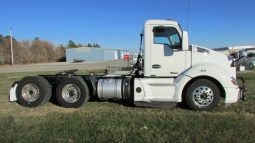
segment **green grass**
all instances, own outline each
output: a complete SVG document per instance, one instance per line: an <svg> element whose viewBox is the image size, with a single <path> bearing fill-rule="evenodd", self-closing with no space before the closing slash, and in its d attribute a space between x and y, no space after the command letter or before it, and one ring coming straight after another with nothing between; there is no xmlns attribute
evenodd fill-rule
<svg viewBox="0 0 255 143"><path fill-rule="evenodd" d="M57 106L49 102L44 106L33 108L26 108L14 103L8 104L8 90L13 81L18 80L25 76L30 75L45 74L47 73L9 73L0 75L1 82L0 89L0 141L3 142L77 142L157 142L204 142L208 143L223 142L251 142L255 142L255 97L254 93L255 83L255 74L251 73L239 74L245 78L248 86L247 101L238 103L226 108L222 102L214 111L208 112L197 112L177 107L167 108L149 108L129 107L121 104L110 102L90 102L81 108L75 109L68 109Z"/></svg>

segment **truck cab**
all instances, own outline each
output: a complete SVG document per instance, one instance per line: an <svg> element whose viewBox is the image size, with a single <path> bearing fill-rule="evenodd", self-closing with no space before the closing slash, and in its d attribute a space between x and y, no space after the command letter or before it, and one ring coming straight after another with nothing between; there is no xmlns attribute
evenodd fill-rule
<svg viewBox="0 0 255 143"><path fill-rule="evenodd" d="M147 77L175 77L187 69L191 66L191 51L188 46L188 37L184 35L178 23L172 20L150 20L145 23L144 30L144 52L145 57L144 62L144 75Z"/></svg>
<svg viewBox="0 0 255 143"><path fill-rule="evenodd" d="M148 102L152 103L163 102L186 102L193 109L201 110L210 109L217 105L220 97L224 97L226 104L237 102L240 96L239 89L236 82L236 68L231 66L232 61L227 56L203 47L189 44L187 32L182 30L177 21L169 20L148 20L144 26L144 77L139 78L135 78L134 83L135 83L134 98L135 102Z"/></svg>

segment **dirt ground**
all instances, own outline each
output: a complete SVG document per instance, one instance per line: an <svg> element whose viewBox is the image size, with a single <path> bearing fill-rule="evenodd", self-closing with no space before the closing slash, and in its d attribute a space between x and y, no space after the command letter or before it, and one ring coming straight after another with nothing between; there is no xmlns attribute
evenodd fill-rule
<svg viewBox="0 0 255 143"><path fill-rule="evenodd" d="M92 62L74 63L68 63L64 62L60 63L49 63L37 64L19 65L9 66L11 65L1 65L0 68L0 73L20 72L28 72L47 71L63 71L72 69L85 70L92 70L101 69L105 69L109 66L113 65L115 63L107 61L109 62Z"/></svg>

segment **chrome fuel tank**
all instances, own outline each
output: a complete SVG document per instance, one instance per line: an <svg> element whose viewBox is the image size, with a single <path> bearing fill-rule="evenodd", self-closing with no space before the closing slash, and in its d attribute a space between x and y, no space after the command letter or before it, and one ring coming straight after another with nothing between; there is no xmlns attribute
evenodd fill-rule
<svg viewBox="0 0 255 143"><path fill-rule="evenodd" d="M97 90L98 97L104 99L108 99L113 98L122 99L122 79L115 79L111 78L109 79L99 79L98 83Z"/></svg>

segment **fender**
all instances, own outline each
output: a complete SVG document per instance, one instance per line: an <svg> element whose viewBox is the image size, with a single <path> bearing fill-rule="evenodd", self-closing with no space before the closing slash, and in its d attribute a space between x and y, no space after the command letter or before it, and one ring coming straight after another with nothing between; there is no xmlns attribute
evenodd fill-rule
<svg viewBox="0 0 255 143"><path fill-rule="evenodd" d="M238 85L234 84L234 83L236 79L236 72L234 67L232 68L226 68L222 66L214 64L208 63L204 63L206 64L202 64L196 65L182 73L184 75L191 77L192 79L198 77L203 76L207 76L212 78L218 81L221 85L222 86L225 93L225 103L226 105L232 103L234 103L238 101L240 95L240 91Z"/></svg>
<svg viewBox="0 0 255 143"><path fill-rule="evenodd" d="M229 70L221 66L215 64L209 63L205 63L207 64L202 64L196 65L182 73L182 74L190 77L193 78L201 76L208 76L215 79L225 88L237 88L238 86L233 84L231 80L236 80L236 76L234 70L235 70L233 67L233 71L229 71Z"/></svg>
<svg viewBox="0 0 255 143"><path fill-rule="evenodd" d="M175 79L175 97L177 101L175 102L182 102L182 94L184 89L188 82L192 80L193 79L189 76L184 75L180 75L176 78Z"/></svg>
<svg viewBox="0 0 255 143"><path fill-rule="evenodd" d="M224 90L229 89L236 89L239 87L231 82L231 77L236 78L235 72L233 67L233 71L228 71L223 67L213 64L208 63L206 64L201 64L193 66L181 74L175 79L176 87L175 97L177 97L177 102L182 102L182 94L185 87L192 79L202 76L205 76L213 78L216 80L223 86ZM225 94L232 94L232 92L228 90L224 92L228 92ZM233 100L235 100L235 98L234 96ZM232 98L231 97L231 101L232 103Z"/></svg>

